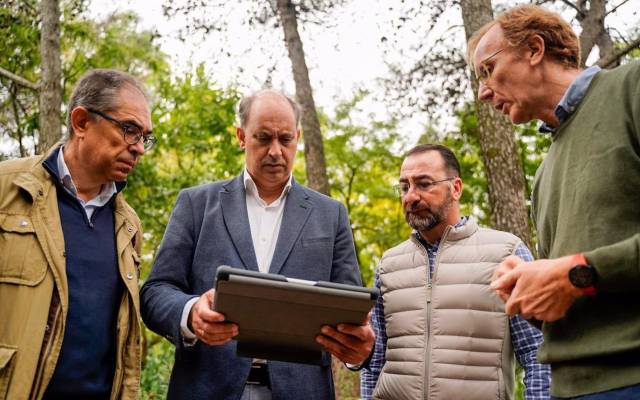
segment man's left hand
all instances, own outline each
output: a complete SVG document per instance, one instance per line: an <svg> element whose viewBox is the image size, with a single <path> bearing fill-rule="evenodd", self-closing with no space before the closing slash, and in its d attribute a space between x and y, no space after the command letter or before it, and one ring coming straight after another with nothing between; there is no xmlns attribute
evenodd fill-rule
<svg viewBox="0 0 640 400"><path fill-rule="evenodd" d="M512 315L520 314L525 319L534 318L543 321L554 321L563 317L576 298L583 296L582 292L571 284L568 278L568 272L573 266L573 255L555 259L546 259L529 262L521 262L514 266L500 277L494 276L494 280L490 286L500 294L510 293L506 302L505 310L507 314Z"/></svg>
<svg viewBox="0 0 640 400"><path fill-rule="evenodd" d="M375 339L375 335L372 328L368 324L370 317L370 312L366 320L362 325L342 324L338 324L336 328L326 325L321 328L321 335L316 336L316 341L321 344L324 348L337 358L346 363L353 364L359 364L366 360L370 353L373 347Z"/></svg>

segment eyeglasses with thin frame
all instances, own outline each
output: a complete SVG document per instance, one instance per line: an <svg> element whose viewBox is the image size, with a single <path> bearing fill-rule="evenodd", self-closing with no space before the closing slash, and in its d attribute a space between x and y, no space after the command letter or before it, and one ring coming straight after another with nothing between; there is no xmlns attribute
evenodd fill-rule
<svg viewBox="0 0 640 400"><path fill-rule="evenodd" d="M119 127L122 131L125 142L130 145L135 145L142 139L145 151L148 151L152 149L156 142L156 137L149 133L144 135L142 128L139 126L130 122L120 121L106 114L96 110L88 108L86 108L89 112L97 115L111 122Z"/></svg>
<svg viewBox="0 0 640 400"><path fill-rule="evenodd" d="M420 180L413 183L414 189L419 192L427 192L431 189L437 184L442 182L449 181L455 179L455 177L449 177L441 180L431 181L426 181ZM402 182L394 186L394 188L400 197L405 196L409 191L411 186L409 182Z"/></svg>
<svg viewBox="0 0 640 400"><path fill-rule="evenodd" d="M490 55L480 62L477 74L477 77L480 82L484 84L490 79L494 69L493 65L487 65L486 63L506 49L508 47L503 47Z"/></svg>

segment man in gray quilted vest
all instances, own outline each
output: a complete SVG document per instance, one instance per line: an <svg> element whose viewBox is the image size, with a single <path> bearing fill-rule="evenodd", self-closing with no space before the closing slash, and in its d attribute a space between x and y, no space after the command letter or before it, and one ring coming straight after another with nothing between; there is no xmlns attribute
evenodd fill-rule
<svg viewBox="0 0 640 400"><path fill-rule="evenodd" d="M521 240L509 233L479 227L474 219L460 214L459 203L463 188L459 163L449 148L440 145L422 144L410 150L402 165L398 188L406 221L414 229L409 239L384 253L376 275L375 284L382 293L373 311L371 322L376 333L375 351L361 375L361 394L363 399L416 400L462 399L487 400L515 398L515 359L524 368L525 396L526 400L549 399L550 368L536 362L536 352L542 341L542 333L518 316L510 317L505 313L503 302L489 286L495 267L512 254L532 261L531 253Z"/></svg>

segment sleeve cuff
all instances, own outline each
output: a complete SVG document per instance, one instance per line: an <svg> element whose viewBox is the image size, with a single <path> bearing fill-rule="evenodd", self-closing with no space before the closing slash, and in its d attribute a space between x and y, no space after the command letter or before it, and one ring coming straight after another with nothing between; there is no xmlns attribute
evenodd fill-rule
<svg viewBox="0 0 640 400"><path fill-rule="evenodd" d="M181 332L184 344L188 346L190 345L194 345L197 340L197 338L193 332L188 328L188 317L192 307L196 303L199 298L195 297L187 301L183 309L180 324Z"/></svg>

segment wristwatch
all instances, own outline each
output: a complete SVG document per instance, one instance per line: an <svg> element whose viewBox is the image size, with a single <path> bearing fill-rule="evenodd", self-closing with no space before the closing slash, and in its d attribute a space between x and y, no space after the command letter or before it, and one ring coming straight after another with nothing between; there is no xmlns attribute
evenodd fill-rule
<svg viewBox="0 0 640 400"><path fill-rule="evenodd" d="M569 271L568 276L570 283L575 287L579 289L586 295L595 295L596 293L595 285L597 282L597 273L594 267L588 263L583 254L576 254L571 261L575 264Z"/></svg>

